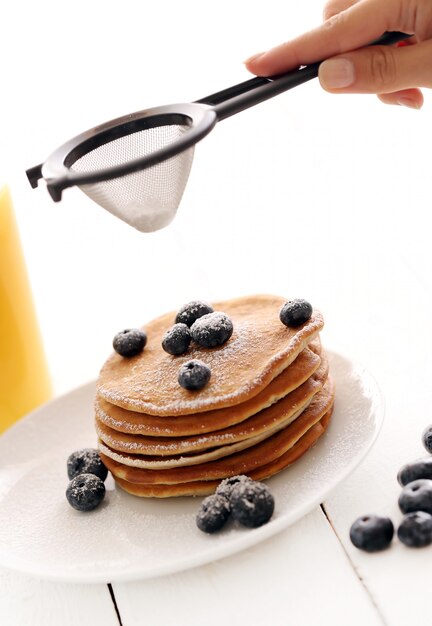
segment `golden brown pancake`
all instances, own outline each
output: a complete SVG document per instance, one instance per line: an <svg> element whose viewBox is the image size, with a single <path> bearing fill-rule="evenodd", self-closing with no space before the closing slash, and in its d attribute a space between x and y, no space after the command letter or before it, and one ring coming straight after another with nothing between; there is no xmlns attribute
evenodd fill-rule
<svg viewBox="0 0 432 626"><path fill-rule="evenodd" d="M290 423L309 404L313 397L324 385L328 373L327 360L324 356L319 369L301 385L278 401L267 408L253 414L250 418L230 427L203 434L187 437L152 437L120 433L108 427L96 418L96 430L100 440L113 450L138 455L150 455L157 458L157 462L147 456L129 464L139 467L150 467L157 464L161 467L162 460L158 457L172 457L176 455L181 455L181 464L186 465L189 458L182 456L186 453L200 451L210 448L226 446L230 448L232 444L250 439L257 441L257 436L264 438ZM199 456L193 456L193 463L197 465ZM172 467L179 463L179 459L173 459ZM233 452L244 448L238 447ZM214 453L212 458L218 458ZM104 451L109 456L110 452ZM255 399L251 398L250 403Z"/></svg>
<svg viewBox="0 0 432 626"><path fill-rule="evenodd" d="M293 362L260 393L243 403L234 407L218 409L193 415L179 416L151 416L146 414L136 413L111 405L100 399L96 399L95 410L97 428L105 432L106 436L117 439L112 431L130 433L130 436L121 439L125 442L146 441L136 435L146 435L152 437L155 444L155 437L165 437L170 441L175 437L195 435L201 439L203 434L227 428L240 423L273 404L305 383L316 372L316 378L321 379L326 377L328 365L326 357L320 362L319 356L306 347ZM113 448L126 450L113 445L102 436L104 441Z"/></svg>
<svg viewBox="0 0 432 626"><path fill-rule="evenodd" d="M175 322L175 312L162 316L144 326L148 339L144 352L129 359L113 353L102 368L98 382L95 406L95 420L102 460L122 488L136 495L148 497L163 497L212 493L222 478L245 473L257 480L271 476L299 458L325 430L332 411L334 392L332 381L328 376L328 363L318 338L324 321L319 311L314 311L310 320L299 327L287 327L279 320L279 312L286 299L264 295L238 298L214 304L214 310L223 312L231 318L234 328L231 338L222 346L206 349L193 342L185 355L171 356L162 349L162 340L166 332ZM210 366L211 376L208 385L197 391L184 390L178 383L178 369L190 359L198 359Z"/></svg>
<svg viewBox="0 0 432 626"><path fill-rule="evenodd" d="M120 463L133 467L143 468L153 470L162 470L173 468L195 465L201 465L205 463L231 455L251 447L266 439L292 422L298 417L311 400L310 398L304 407L300 408L297 412L287 415L284 419L267 430L262 432L255 436L240 440L235 443L229 444L225 443L217 447L210 447L202 450L192 451L187 454L179 454L167 456L145 455L130 453L126 455L123 453L113 449L100 439L98 444L100 452Z"/></svg>
<svg viewBox="0 0 432 626"><path fill-rule="evenodd" d="M176 467L172 469L147 469L134 467L124 464L126 455L120 455L122 462L118 462L101 452L101 458L116 479L121 479L128 482L146 485L157 484L167 485L197 481L220 480L229 476L247 473L273 462L293 447L301 437L329 411L333 403L334 395L334 387L329 377L322 390L317 393L304 411L290 424L264 440L246 449L213 461L192 465ZM132 460L140 455L127 455Z"/></svg>
<svg viewBox="0 0 432 626"><path fill-rule="evenodd" d="M159 317L145 326L148 340L143 353L131 358L125 358L115 353L111 355L101 370L97 386L98 396L113 405L137 412L160 416L186 415L238 405L257 395L292 362L323 328L323 318L319 311L314 310L311 319L299 327L287 327L279 320L279 312L286 299L276 296L258 295L238 298L215 303L214 308L225 313L231 318L234 328L232 336L224 345L214 348L203 348L193 342L185 354L177 356L168 355L161 347L163 336L176 320L174 312ZM185 390L178 384L177 377L179 367L191 359L200 359L211 368L210 382L198 392Z"/></svg>
<svg viewBox="0 0 432 626"><path fill-rule="evenodd" d="M254 480L263 480L272 476L289 466L300 458L316 443L319 438L325 431L329 423L333 409L333 405L317 423L312 426L289 450L273 461L256 469L247 472L247 475ZM168 485L162 484L143 484L133 483L117 477L116 482L121 488L131 494L142 497L154 497L163 498L181 496L193 496L208 495L214 493L221 480L212 480L188 482Z"/></svg>

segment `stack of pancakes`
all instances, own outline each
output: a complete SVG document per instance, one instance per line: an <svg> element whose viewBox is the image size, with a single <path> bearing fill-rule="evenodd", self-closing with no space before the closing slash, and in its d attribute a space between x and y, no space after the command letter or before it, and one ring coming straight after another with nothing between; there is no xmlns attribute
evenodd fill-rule
<svg viewBox="0 0 432 626"><path fill-rule="evenodd" d="M162 338L175 321L175 312L155 319L144 327L149 339L142 353L129 359L113 353L103 367L98 380L95 406L96 426L102 460L123 489L138 496L163 497L186 495L203 495L213 493L222 479L242 473L260 481L289 466L309 449L327 428L333 406L334 390L328 371L328 362L318 336L323 324L322 315L314 309L311 319L298 327L287 327L279 320L279 312L286 299L274 296L260 295L239 298L213 304L214 309L229 315L234 327L232 336L224 345L214 348L204 348L192 342L185 355L173 356L162 350ZM179 385L177 375L180 365L192 359L199 359L211 368L211 379L201 390L187 391Z"/></svg>

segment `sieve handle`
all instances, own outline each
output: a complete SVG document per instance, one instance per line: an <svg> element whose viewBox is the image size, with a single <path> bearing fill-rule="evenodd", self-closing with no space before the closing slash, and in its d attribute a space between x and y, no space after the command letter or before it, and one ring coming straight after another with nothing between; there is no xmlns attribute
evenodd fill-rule
<svg viewBox="0 0 432 626"><path fill-rule="evenodd" d="M243 82L213 94L197 101L199 103L213 106L219 121L306 82L318 76L319 67L322 61L276 76L268 77L257 77ZM412 36L401 32L386 32L383 36L368 45L391 45L404 40Z"/></svg>

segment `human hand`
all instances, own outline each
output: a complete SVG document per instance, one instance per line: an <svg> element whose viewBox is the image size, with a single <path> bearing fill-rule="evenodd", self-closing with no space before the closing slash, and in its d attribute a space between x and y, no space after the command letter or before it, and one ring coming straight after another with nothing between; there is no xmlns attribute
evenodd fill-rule
<svg viewBox="0 0 432 626"><path fill-rule="evenodd" d="M396 104L418 109L423 105L423 96L419 87L432 87L432 0L329 0L324 9L324 21L322 25L294 39L248 59L245 63L248 70L260 76L276 75L294 68L327 59L319 66L319 78L322 88L332 93L375 93L385 104ZM414 35L403 45L363 47L380 37L386 31L398 31Z"/></svg>

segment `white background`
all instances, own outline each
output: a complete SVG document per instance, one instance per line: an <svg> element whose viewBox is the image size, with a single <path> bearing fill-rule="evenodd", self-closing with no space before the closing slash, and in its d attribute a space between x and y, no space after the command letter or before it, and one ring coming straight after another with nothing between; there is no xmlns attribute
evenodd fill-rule
<svg viewBox="0 0 432 626"><path fill-rule="evenodd" d="M332 96L321 91L316 80L222 122L196 149L191 175L176 219L169 228L151 235L140 234L105 212L76 189L65 191L63 203L53 204L43 185L34 192L26 182L25 169L44 160L57 146L83 130L117 116L155 105L194 100L249 77L241 61L320 22L322 2L295 3L221 2L214 6L195 2L65 2L44 1L3 3L1 50L2 91L0 129L3 175L11 184L52 374L59 392L96 376L92 354L102 363L116 329L139 324L194 297L213 299L244 293L270 292L307 297L326 314L336 295L344 291L343 309L326 316L329 339L348 342L349 353L362 347L361 332L377 332L370 323L378 310L393 306L398 278L394 276L395 285L383 284L379 301L371 304L367 288L382 281L382 263L375 261L385 238L389 264L395 255L409 262L411 248L427 246L430 163L423 148L430 128L430 97L421 112L383 105L372 96ZM367 268L368 283L359 284L353 271L353 260L360 257ZM351 317L356 340L339 336L340 318ZM332 242L322 236L331 226Z"/></svg>
<svg viewBox="0 0 432 626"><path fill-rule="evenodd" d="M345 542L350 522L368 508L394 513L397 493L394 476L400 464L422 453L418 441L421 428L432 421L430 339L431 275L430 225L431 193L430 155L432 100L429 92L422 112L383 105L373 96L332 96L322 91L316 80L220 123L196 149L191 175L177 216L168 228L153 234L141 234L104 211L76 189L66 191L62 203L54 204L43 185L32 191L25 176L25 169L43 161L58 145L89 127L135 110L175 102L192 101L250 77L241 63L245 58L315 26L321 19L322 3L316 0L300 3L255 0L208 3L194 1L176 2L121 1L27 2L16 0L2 3L0 47L1 92L0 141L1 175L11 186L40 323L56 394L93 379L110 351L113 334L125 327L142 323L193 298L212 300L250 293L269 293L306 298L324 313L327 325L322 336L327 346L363 363L378 379L387 401L387 422L374 452L329 504L337 531L363 579L363 584L352 573L330 528L318 521L318 511L284 535L286 543L294 538L298 549L286 557L299 576L294 600L294 615L307 605L306 581L315 579L302 556L319 540L340 584L352 585L360 606L380 623L382 614L390 624L406 624L409 604L392 609L392 596L402 598L404 588L421 589L428 566L424 552L413 555L399 546L384 556L367 560ZM156 616L159 596L199 585L204 599L213 585L226 593L226 581L249 580L245 571L264 558L263 545L254 554L228 560L212 570L141 587L123 585L115 592L124 598L124 624L142 623L132 609L135 595L147 598ZM6 609L12 614L27 582L5 576L11 589ZM328 604L327 618L341 609L330 588L320 588ZM59 588L54 592L74 608L73 593L83 599L83 591ZM54 593L53 587L38 586L39 610L46 620L44 594ZM105 591L94 588L87 602L105 607ZM322 623L309 605L303 623ZM394 580L398 567L420 576ZM164 624L177 623L167 607ZM278 543L269 546L277 563ZM282 562L273 570L282 573Z"/></svg>

